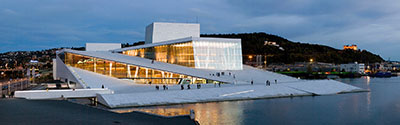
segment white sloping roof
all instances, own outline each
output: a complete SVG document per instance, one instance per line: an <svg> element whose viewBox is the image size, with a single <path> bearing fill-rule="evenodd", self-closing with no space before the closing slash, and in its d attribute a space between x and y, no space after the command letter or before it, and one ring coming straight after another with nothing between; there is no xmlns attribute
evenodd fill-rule
<svg viewBox="0 0 400 125"><path fill-rule="evenodd" d="M197 69L178 65L166 63L162 62L154 61L154 63L151 63L152 60L144 58L132 56L125 55L117 53L113 53L105 51L80 51L65 49L64 52L67 52L71 53L103 59L117 62L122 63L138 66L147 68L159 70L180 74L201 78L218 81L230 83L233 83L234 81L232 77L223 77L211 76L210 74L219 72L216 70L209 70Z"/></svg>
<svg viewBox="0 0 400 125"><path fill-rule="evenodd" d="M188 37L180 39L172 40L161 42L154 43L150 44L146 44L137 46L129 47L118 49L116 49L111 51L117 52L121 52L123 51L136 49L152 47L157 46L163 45L167 45L176 43L180 43L192 41L210 41L227 42L232 42L232 41L236 42L240 42L242 40L240 39L225 38L221 38L203 37Z"/></svg>
<svg viewBox="0 0 400 125"><path fill-rule="evenodd" d="M345 84L341 82L333 80L304 80L297 82L285 83L281 84L284 85L288 87L293 88L304 91L317 94L318 95L326 95L335 94L343 92L351 92L362 91L366 91L366 90L347 84Z"/></svg>
<svg viewBox="0 0 400 125"><path fill-rule="evenodd" d="M102 94L98 94L97 97L100 103L112 108L122 107L139 106L161 105L203 102L217 101L250 99L279 97L300 96L316 94L319 95L324 95L337 94L343 92L357 92L366 91L366 90L333 80L303 80L301 81L288 83L274 84L269 85L271 86L259 85L236 85L220 87L203 88L199 89L181 90L174 90L160 91L153 89L152 91L131 93Z"/></svg>

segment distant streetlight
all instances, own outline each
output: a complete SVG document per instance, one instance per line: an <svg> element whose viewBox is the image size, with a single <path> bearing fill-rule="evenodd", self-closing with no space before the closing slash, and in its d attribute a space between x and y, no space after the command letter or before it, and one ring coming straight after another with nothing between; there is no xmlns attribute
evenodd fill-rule
<svg viewBox="0 0 400 125"><path fill-rule="evenodd" d="M310 62L313 62L315 60L311 59L310 58Z"/></svg>

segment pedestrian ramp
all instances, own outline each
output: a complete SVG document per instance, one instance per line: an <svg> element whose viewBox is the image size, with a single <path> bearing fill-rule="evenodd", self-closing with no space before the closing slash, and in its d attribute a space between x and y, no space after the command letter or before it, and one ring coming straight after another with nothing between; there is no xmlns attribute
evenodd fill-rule
<svg viewBox="0 0 400 125"><path fill-rule="evenodd" d="M298 90L317 95L325 95L338 94L348 92L363 92L368 91L368 90L357 87L351 85L345 84L341 82L333 80L300 80L302 81L287 83L282 83L281 85L287 86L287 87Z"/></svg>
<svg viewBox="0 0 400 125"><path fill-rule="evenodd" d="M111 94L115 93L111 90L106 88L95 88L91 89L73 89L53 90L35 90L19 91L15 91L15 96L16 98L35 99L48 99L67 98L87 98L96 97L96 94Z"/></svg>

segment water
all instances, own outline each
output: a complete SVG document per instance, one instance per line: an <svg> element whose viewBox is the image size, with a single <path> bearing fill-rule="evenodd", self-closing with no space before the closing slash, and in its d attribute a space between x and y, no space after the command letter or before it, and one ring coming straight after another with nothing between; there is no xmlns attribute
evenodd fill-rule
<svg viewBox="0 0 400 125"><path fill-rule="evenodd" d="M208 103L185 104L179 105L136 108L131 110L141 111L171 116L176 115L187 114L190 109L194 109L196 114L196 119L201 124L400 124L400 77L384 78L377 78L364 77L353 79L339 79L339 81L370 90L370 92L354 93L343 94L327 96L303 97L268 99L241 101L216 102Z"/></svg>

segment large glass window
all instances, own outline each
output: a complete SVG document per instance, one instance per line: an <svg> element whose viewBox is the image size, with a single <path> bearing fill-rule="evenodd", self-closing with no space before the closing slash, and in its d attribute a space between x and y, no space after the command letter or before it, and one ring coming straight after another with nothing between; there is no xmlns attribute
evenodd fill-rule
<svg viewBox="0 0 400 125"><path fill-rule="evenodd" d="M138 49L125 51L122 53L127 55L134 56L138 56L144 58L152 59L158 61L168 63L180 65L190 67L195 67L195 63L194 59L193 48L192 42L186 42L182 43L178 43L174 44L157 46L153 47Z"/></svg>
<svg viewBox="0 0 400 125"><path fill-rule="evenodd" d="M152 47L132 50L124 51L123 54L134 56L138 56L144 58L152 59L163 62L185 66L190 67L202 69L230 70L242 70L242 54L241 45L240 41L192 41L190 42L177 43L168 45L163 45Z"/></svg>
<svg viewBox="0 0 400 125"><path fill-rule="evenodd" d="M133 65L129 65L122 63L96 58L84 56L76 54L69 53L65 53L65 63L66 65L86 70L113 77L127 79L133 79L136 83L153 84L177 84L184 80L186 81L189 80L190 84L201 83L211 83L215 82L215 81L198 78L185 75L178 74L164 71L141 67Z"/></svg>
<svg viewBox="0 0 400 125"><path fill-rule="evenodd" d="M240 42L210 41L193 41L194 54L195 60L196 68L207 69L229 70L241 70L242 68L242 59L241 44Z"/></svg>

